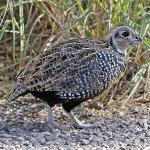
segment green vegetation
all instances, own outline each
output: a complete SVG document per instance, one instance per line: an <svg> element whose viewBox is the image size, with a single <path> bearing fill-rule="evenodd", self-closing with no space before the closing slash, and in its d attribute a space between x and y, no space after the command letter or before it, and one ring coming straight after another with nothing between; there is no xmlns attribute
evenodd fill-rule
<svg viewBox="0 0 150 150"><path fill-rule="evenodd" d="M108 30L117 25L124 24L130 26L138 31L143 39L143 44L138 46L138 48L132 47L128 52L129 61L129 66L124 76L122 81L114 86L116 90L113 90L106 92L111 94L103 94L108 96L107 99L114 99L122 106L128 102L128 100L134 97L141 97L146 99L150 98L150 49L150 1L146 0L136 0L134 1L126 0L52 0L1 0L0 4L0 61L3 62L0 69L1 76L10 76L10 78L14 78L15 74L19 69L24 67L29 60L41 52L41 48L47 39L51 41L51 45L53 45L70 38L77 37L75 38L86 37L102 39L107 35ZM11 71L16 72L10 74Z"/></svg>

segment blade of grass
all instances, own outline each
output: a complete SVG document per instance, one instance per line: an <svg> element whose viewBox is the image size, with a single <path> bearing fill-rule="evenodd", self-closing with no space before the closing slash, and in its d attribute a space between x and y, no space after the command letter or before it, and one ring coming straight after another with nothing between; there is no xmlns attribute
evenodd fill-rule
<svg viewBox="0 0 150 150"><path fill-rule="evenodd" d="M20 27L20 64L21 62L20 66L21 68L24 64L23 59L25 56L24 41L25 36L24 33L24 22L23 7L23 0L19 0L19 13Z"/></svg>
<svg viewBox="0 0 150 150"><path fill-rule="evenodd" d="M28 16L27 22L26 26L27 24L28 26L29 22L33 8L33 2L32 0L31 4Z"/></svg>
<svg viewBox="0 0 150 150"><path fill-rule="evenodd" d="M112 8L113 4L112 6L112 0L110 0L109 9L109 29L112 28Z"/></svg>
<svg viewBox="0 0 150 150"><path fill-rule="evenodd" d="M58 24L61 29L62 29L62 23L53 15L44 2L39 2L41 1L34 0L35 5L39 8L40 11L42 11L48 20L47 20L49 23L50 25L53 21L50 20L52 19Z"/></svg>
<svg viewBox="0 0 150 150"><path fill-rule="evenodd" d="M80 13L84 13L82 12L84 11L82 5L81 0L77 0L77 6L79 7Z"/></svg>
<svg viewBox="0 0 150 150"><path fill-rule="evenodd" d="M44 15L45 14L41 14L41 15L37 17L37 18L33 24L30 30L27 38L26 43L29 43L29 40L31 35L34 28L38 22L39 20L40 22L40 20ZM26 45L25 48L25 50L27 50L27 46L29 45Z"/></svg>
<svg viewBox="0 0 150 150"><path fill-rule="evenodd" d="M150 19L149 18L150 16L146 14L143 14L142 21L141 30L140 34L143 39L148 30L150 26L150 22L149 24ZM141 49L141 45L142 44L138 45L137 52L136 53L135 62L138 62L140 59Z"/></svg>
<svg viewBox="0 0 150 150"><path fill-rule="evenodd" d="M83 25L84 36L84 38L86 34L84 33L87 32L90 34L90 32L91 34L90 29L87 23L88 19L90 15L97 15L93 12L90 13L85 17Z"/></svg>
<svg viewBox="0 0 150 150"><path fill-rule="evenodd" d="M5 8L4 13L3 12L0 16L1 23L0 21L0 26L1 26L3 22L7 12L8 6L8 0ZM2 16L2 20L1 18Z"/></svg>
<svg viewBox="0 0 150 150"><path fill-rule="evenodd" d="M1 40L5 31L7 27L11 22L10 20L6 20L1 31L0 32L0 40Z"/></svg>
<svg viewBox="0 0 150 150"><path fill-rule="evenodd" d="M6 30L3 32L8 33L13 33L13 31L11 30ZM20 32L19 31L15 31L15 33L20 34ZM0 32L2 31L1 29ZM10 22L11 24L11 21ZM4 27L4 26L3 25L3 27Z"/></svg>
<svg viewBox="0 0 150 150"><path fill-rule="evenodd" d="M148 63L146 64L144 64L132 79L132 82L131 80L128 90L118 99L123 101L122 102L122 103L120 108L124 107L129 100L130 99L132 98L130 97L133 97L135 93L136 92L138 87L139 87L139 85L143 79L143 77L147 69L150 64ZM127 96L129 94L128 98L127 98L124 100L121 99L125 98L126 94Z"/></svg>
<svg viewBox="0 0 150 150"><path fill-rule="evenodd" d="M12 0L9 0L9 7L11 18L12 27L13 33L13 51L12 55L13 57L13 61L16 62L15 59L16 54L15 45L16 38L15 33L15 19L14 15L13 4Z"/></svg>

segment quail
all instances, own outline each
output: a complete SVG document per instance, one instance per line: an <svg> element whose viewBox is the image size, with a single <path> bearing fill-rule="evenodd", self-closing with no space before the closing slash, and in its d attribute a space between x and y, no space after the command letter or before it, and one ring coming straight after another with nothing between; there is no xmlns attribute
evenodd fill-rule
<svg viewBox="0 0 150 150"><path fill-rule="evenodd" d="M109 31L107 36L105 40L99 40L86 38L80 39L72 39L65 42L60 43L52 47L49 47L50 43L47 43L43 52L36 57L31 60L19 74L15 84L8 99L9 100L13 100L20 96L30 93L37 98L41 99L47 103L48 113L48 120L50 128L52 129L57 126L54 123L52 108L55 104L61 103L64 110L71 120L73 125L75 128L94 127L94 124L83 124L73 115L72 109L77 106L81 103L88 100L93 98L99 95L109 87L111 86L114 81L126 68L126 54L127 50L131 44L137 44L141 42L141 38L135 30L128 26L118 26Z"/></svg>

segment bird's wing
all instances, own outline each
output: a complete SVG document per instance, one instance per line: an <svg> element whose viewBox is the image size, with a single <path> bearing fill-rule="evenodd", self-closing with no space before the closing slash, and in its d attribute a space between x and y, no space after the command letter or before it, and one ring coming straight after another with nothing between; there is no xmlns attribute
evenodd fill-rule
<svg viewBox="0 0 150 150"><path fill-rule="evenodd" d="M93 63L96 58L96 53L98 50L102 50L110 47L109 46L105 41L97 41L86 39L79 40L75 39L74 39L67 42L61 43L50 49L44 52L30 61L22 72L18 77L18 81L23 85L29 90L34 91L60 91L64 90L65 91L69 90L70 91L79 89L78 85L74 82L76 78L81 78L82 75L87 74L89 70L93 70L91 69Z"/></svg>

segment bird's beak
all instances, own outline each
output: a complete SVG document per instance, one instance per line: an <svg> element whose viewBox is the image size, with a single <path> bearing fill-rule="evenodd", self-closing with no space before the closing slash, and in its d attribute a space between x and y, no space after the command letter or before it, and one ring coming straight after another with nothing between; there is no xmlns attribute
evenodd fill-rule
<svg viewBox="0 0 150 150"><path fill-rule="evenodd" d="M136 36L136 37L131 39L130 42L136 44L138 44L142 42L142 38L140 36Z"/></svg>

